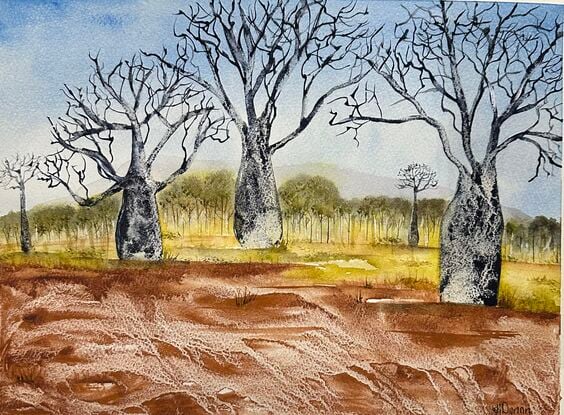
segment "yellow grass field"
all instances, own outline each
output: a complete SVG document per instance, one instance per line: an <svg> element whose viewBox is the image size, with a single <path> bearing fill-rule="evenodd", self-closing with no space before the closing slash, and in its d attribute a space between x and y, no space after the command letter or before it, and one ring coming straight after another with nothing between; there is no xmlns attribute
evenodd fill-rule
<svg viewBox="0 0 564 415"><path fill-rule="evenodd" d="M299 280L317 284L357 284L361 286L384 286L436 291L439 279L439 250L434 248L413 249L400 245L353 245L310 243L293 243L286 247L268 250L244 250L238 247L234 237L205 236L186 239L165 240L165 260L198 261L248 263L246 262L297 264L305 265L289 269L283 274L290 280ZM499 301L500 306L525 311L558 313L560 309L560 264L537 264L503 261ZM107 266L105 261L116 258L111 240L94 248L76 249L76 243L72 249L65 243L36 246L36 255L24 256L6 250L0 261L18 265L65 266L94 269Z"/></svg>

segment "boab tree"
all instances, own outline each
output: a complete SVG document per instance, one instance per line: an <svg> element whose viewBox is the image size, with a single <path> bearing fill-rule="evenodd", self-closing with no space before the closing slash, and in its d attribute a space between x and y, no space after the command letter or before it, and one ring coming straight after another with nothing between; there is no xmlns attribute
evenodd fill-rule
<svg viewBox="0 0 564 415"><path fill-rule="evenodd" d="M236 184L234 222L235 235L242 246L249 248L266 248L278 245L282 237L282 218L272 162L272 155L300 135L314 120L329 97L358 82L365 75L367 66L362 65L363 60L370 52L371 39L376 31L368 29L365 17L367 10L358 10L353 3L343 6L329 7L326 0L268 0L251 2L247 7L236 1L210 0L208 4L198 2L177 14L182 17L175 29L175 34L179 39L177 51L183 65L192 63L196 68L185 73L186 77L204 87L216 96L228 116L235 124L242 141L242 157ZM280 115L281 100L295 105L295 119ZM273 137L273 131L280 132L280 137Z"/></svg>
<svg viewBox="0 0 564 415"><path fill-rule="evenodd" d="M32 244L27 213L26 202L26 184L32 179L37 176L40 158L32 154L18 155L12 158L5 158L0 166L0 183L6 188L15 189L19 191L20 195L20 244L22 252L27 253L31 250Z"/></svg>
<svg viewBox="0 0 564 415"><path fill-rule="evenodd" d="M365 125L372 123L400 124L405 123L425 124L435 130L445 155L458 171L457 190L444 215L441 232L441 262L440 291L442 301L496 305L501 267L501 245L503 221L498 189L496 165L498 156L510 146L525 152L527 145L535 152L538 162L533 178L543 171L549 174L554 166L561 167L562 30L557 18L541 14L539 9L531 6L448 2L442 1L428 6L413 6L406 21L395 26L395 39L382 42L377 58L371 61L378 87L359 88L343 103L346 113L342 117L335 113L331 123L343 125L355 134ZM409 113L382 112L381 101L388 97L389 91L395 93L399 102Z"/></svg>
<svg viewBox="0 0 564 415"><path fill-rule="evenodd" d="M117 252L120 259L139 258L158 261L162 256L162 244L156 199L156 194L187 170L203 142L209 139L224 141L227 131L221 111L217 117L212 102L203 88L192 83L181 74L181 68L169 68L157 60L135 56L130 60L123 60L106 70L98 57L91 57L93 71L86 88L65 86L63 92L67 99L67 111L56 122L50 119L56 152L47 158L42 169L44 180L48 181L50 187L64 186L79 205L91 206L113 194L123 190L121 207L118 216L115 235ZM151 176L155 161L166 145L184 155L180 164L165 180L157 181ZM104 192L91 197L87 185L87 172L95 169L101 178L112 184ZM116 154L129 154L127 171L123 175L117 168Z"/></svg>
<svg viewBox="0 0 564 415"><path fill-rule="evenodd" d="M404 168L400 169L398 176L398 181L397 188L402 189L411 188L413 192L413 200L411 217L408 238L408 244L412 247L417 247L419 243L418 218L418 214L417 197L418 193L422 192L428 189L436 187L438 183L436 179L436 172L431 169L427 164L413 163Z"/></svg>

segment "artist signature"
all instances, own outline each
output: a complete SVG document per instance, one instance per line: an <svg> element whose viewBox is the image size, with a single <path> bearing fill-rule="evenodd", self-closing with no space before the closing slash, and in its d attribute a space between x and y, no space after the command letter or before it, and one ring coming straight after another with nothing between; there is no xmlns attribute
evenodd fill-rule
<svg viewBox="0 0 564 415"><path fill-rule="evenodd" d="M492 406L492 413L498 415L506 414L513 415L532 415L532 411L529 407L521 406L515 406L511 405L506 402L502 402L496 404Z"/></svg>

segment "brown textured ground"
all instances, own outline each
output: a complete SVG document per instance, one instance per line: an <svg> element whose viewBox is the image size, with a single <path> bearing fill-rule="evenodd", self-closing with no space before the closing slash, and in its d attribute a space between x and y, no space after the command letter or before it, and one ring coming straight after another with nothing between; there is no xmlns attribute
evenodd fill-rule
<svg viewBox="0 0 564 415"><path fill-rule="evenodd" d="M172 263L161 266L122 268L97 272L0 267L0 414L186 414L223 413L254 414L494 414L495 405L505 403L507 408L529 408L531 414L558 414L558 363L559 317L479 307L437 304L433 292L342 286L316 286L282 278L280 274L288 265ZM246 286L256 297L247 304L237 307L235 298ZM365 299L388 299L384 303Z"/></svg>

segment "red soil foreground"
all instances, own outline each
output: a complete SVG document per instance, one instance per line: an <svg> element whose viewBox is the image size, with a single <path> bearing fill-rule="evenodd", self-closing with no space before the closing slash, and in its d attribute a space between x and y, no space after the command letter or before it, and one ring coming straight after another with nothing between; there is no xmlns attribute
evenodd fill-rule
<svg viewBox="0 0 564 415"><path fill-rule="evenodd" d="M208 413L273 414L497 414L501 407L539 415L558 413L559 385L558 377L559 315L517 312L508 309L439 304L433 292L372 287L311 285L280 275L289 265L259 264L166 263L162 265L121 267L97 271L0 266L0 414L204 414Z"/></svg>

